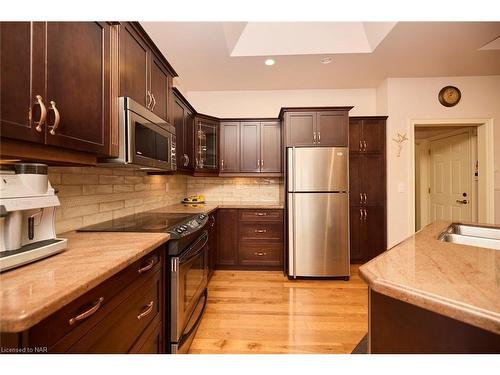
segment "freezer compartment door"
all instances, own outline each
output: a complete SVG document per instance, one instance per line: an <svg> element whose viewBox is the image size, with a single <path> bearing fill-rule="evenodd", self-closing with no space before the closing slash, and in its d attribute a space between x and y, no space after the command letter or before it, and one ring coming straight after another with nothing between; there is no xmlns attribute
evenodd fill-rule
<svg viewBox="0 0 500 375"><path fill-rule="evenodd" d="M288 168L287 172L289 180L287 189L291 192L309 192L348 191L348 164L349 152L347 147L313 147L311 148L288 148Z"/></svg>
<svg viewBox="0 0 500 375"><path fill-rule="evenodd" d="M288 198L290 203L290 228L289 239L291 237L289 253L290 257L289 264L292 276L299 277L334 277L349 276L349 206L347 193L289 193Z"/></svg>

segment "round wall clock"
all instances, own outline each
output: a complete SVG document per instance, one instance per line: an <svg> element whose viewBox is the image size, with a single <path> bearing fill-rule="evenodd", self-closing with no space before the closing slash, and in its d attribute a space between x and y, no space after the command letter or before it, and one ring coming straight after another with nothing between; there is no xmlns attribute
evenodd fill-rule
<svg viewBox="0 0 500 375"><path fill-rule="evenodd" d="M455 106L460 100L461 98L461 94L460 90L456 87L452 86L444 86L440 91L438 95L439 102L444 106L449 107Z"/></svg>

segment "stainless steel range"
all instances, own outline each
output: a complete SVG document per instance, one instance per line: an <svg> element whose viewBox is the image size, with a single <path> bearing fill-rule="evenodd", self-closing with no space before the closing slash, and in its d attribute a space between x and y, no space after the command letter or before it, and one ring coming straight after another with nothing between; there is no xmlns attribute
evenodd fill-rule
<svg viewBox="0 0 500 375"><path fill-rule="evenodd" d="M208 256L207 252L208 234L206 227L209 217L205 214L192 215L163 213L150 211L128 216L83 228L79 231L130 232L168 232L172 237L167 243L168 255L165 273L169 285L165 300L170 302L165 311L167 315L165 321L171 324L165 324L166 353L186 353L193 339L206 307L207 299L208 269Z"/></svg>

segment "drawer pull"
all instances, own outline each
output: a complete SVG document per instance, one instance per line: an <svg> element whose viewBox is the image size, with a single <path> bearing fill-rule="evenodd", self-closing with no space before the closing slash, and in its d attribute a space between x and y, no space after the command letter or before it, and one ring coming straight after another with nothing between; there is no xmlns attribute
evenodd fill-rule
<svg viewBox="0 0 500 375"><path fill-rule="evenodd" d="M140 274L141 274L148 271L153 267L154 263L154 259L151 259L149 263L145 266L139 269L138 272Z"/></svg>
<svg viewBox="0 0 500 375"><path fill-rule="evenodd" d="M255 233L265 233L268 231L265 229L257 229L256 228Z"/></svg>
<svg viewBox="0 0 500 375"><path fill-rule="evenodd" d="M153 309L154 301L150 301L152 302L149 302L145 310L138 315L137 317L138 321L147 316L151 313Z"/></svg>
<svg viewBox="0 0 500 375"><path fill-rule="evenodd" d="M104 301L104 297L100 297L98 301L89 309L73 318L69 319L69 324L72 325L78 321L84 320L92 315L100 308L103 301Z"/></svg>
<svg viewBox="0 0 500 375"><path fill-rule="evenodd" d="M259 212L257 214L256 212L256 216L267 216L267 213Z"/></svg>
<svg viewBox="0 0 500 375"><path fill-rule="evenodd" d="M254 255L259 256L264 256L268 254L265 252L254 252Z"/></svg>

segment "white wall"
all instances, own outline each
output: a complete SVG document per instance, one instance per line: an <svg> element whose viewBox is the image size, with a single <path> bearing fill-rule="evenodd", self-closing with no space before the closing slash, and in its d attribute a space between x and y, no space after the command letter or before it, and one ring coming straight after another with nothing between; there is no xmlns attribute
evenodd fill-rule
<svg viewBox="0 0 500 375"><path fill-rule="evenodd" d="M281 107L316 106L354 106L349 115L373 115L375 111L376 89L318 89L316 90L271 90L239 91L189 91L186 97L198 112L209 114L218 117L228 118L233 117L277 117Z"/></svg>
<svg viewBox="0 0 500 375"><path fill-rule="evenodd" d="M387 157L388 171L387 179L388 195L388 247L393 246L408 236L411 230L409 223L411 222L409 194L409 186L411 179L411 162L408 141L404 146L401 157L396 157L397 145L391 140L399 133L409 132L411 120L440 119L493 119L494 127L495 179L495 222L500 224L500 175L498 171L500 163L500 76L489 76L487 77L451 77L387 79L387 115L389 116L387 124L387 144L388 153ZM437 96L440 89L446 85L455 85L462 91L462 100L454 107L448 108L441 105L438 101ZM398 192L398 187L402 183L405 187L406 192Z"/></svg>

